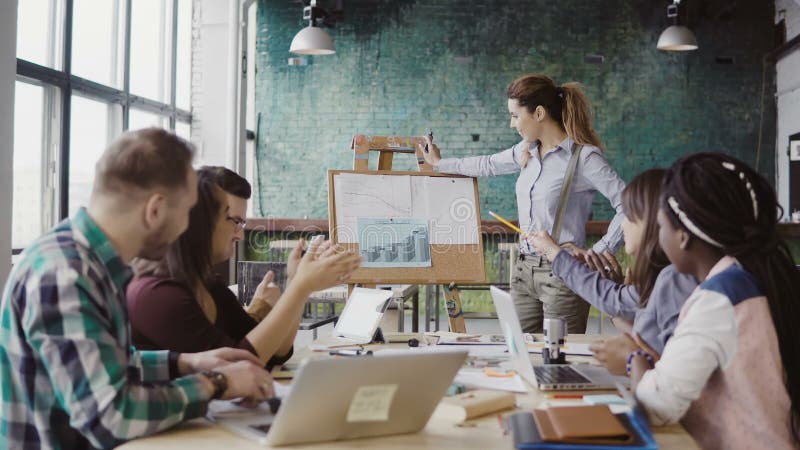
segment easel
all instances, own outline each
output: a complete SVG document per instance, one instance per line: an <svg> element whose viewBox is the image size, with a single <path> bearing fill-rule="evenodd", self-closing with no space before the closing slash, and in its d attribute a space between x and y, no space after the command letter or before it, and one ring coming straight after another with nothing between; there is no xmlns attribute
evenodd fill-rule
<svg viewBox="0 0 800 450"><path fill-rule="evenodd" d="M378 136L354 135L351 146L354 152L353 171L365 172L369 170L369 152L374 151L379 152L378 171L392 171L393 156L397 153L414 153L417 159L417 167L420 172L434 172L433 167L426 163L423 155L418 146L424 146L426 142L424 138L420 137ZM451 332L465 333L466 332L459 292L452 283L448 285L442 285L445 303L448 313L448 324ZM352 291L354 285L348 283L348 296Z"/></svg>

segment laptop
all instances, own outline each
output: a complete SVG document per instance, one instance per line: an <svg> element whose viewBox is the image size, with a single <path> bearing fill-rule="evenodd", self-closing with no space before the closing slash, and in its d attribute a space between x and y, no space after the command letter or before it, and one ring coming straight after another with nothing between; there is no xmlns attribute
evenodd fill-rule
<svg viewBox="0 0 800 450"><path fill-rule="evenodd" d="M395 354L370 356L309 359L302 364L287 395L283 399L277 413L273 415L264 407L244 414L241 410L234 414L213 414L211 419L236 434L273 446L310 442L319 442L416 432L423 428L464 362L468 353L462 350L448 352Z"/></svg>
<svg viewBox="0 0 800 450"><path fill-rule="evenodd" d="M616 383L630 384L627 377L615 376L609 373L605 367L588 364L567 364L533 365L524 338L516 310L510 294L502 290L492 286L491 293L501 328L505 336L508 349L512 363L522 378L543 391L560 390L579 390L614 389Z"/></svg>

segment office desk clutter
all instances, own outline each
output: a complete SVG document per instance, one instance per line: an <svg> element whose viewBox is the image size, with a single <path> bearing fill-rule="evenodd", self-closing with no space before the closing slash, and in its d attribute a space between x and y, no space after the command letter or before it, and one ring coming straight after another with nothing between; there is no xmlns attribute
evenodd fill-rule
<svg viewBox="0 0 800 450"><path fill-rule="evenodd" d="M504 346L472 345L435 345L439 337L433 334L386 333L384 344L374 343L316 352L307 347L300 349L286 366L295 370L295 379L276 382L276 395L282 396L277 414L266 404L255 410L242 409L240 405L212 405L209 421L193 422L165 434L127 444L123 449L217 448L234 445L238 448L260 448L264 445L279 446L291 444L296 448L308 448L301 443L314 441L313 448L339 449L352 448L397 448L410 449L437 448L462 449L513 448L515 433L507 418L520 413L531 416L534 409L601 404L609 404L613 414L627 413L631 409L621 395L608 391L571 391L564 393L545 394L537 385L524 381L509 364L510 355ZM691 449L697 446L680 426L655 429L655 436L662 449ZM374 401L374 407L366 410L364 405L350 406L360 388L369 388L361 394ZM594 340L597 336L572 335L572 342L585 343ZM512 377L486 376L486 367L499 373L514 371ZM569 359L576 364L592 360L583 356L573 356ZM407 341L413 337L421 338L419 347L409 347ZM351 350L347 356L330 356L329 351ZM416 403L411 407L403 406L399 399ZM542 361L539 354L529 354L534 361ZM416 421L405 418L404 414L416 415ZM482 385L487 379L493 385ZM359 442L347 441L359 437ZM518 389L507 388L516 384Z"/></svg>

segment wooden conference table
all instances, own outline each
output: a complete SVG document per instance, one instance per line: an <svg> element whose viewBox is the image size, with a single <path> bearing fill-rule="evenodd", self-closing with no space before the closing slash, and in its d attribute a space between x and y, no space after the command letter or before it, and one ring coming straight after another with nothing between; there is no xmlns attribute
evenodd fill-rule
<svg viewBox="0 0 800 450"><path fill-rule="evenodd" d="M301 444L279 448L299 449L458 449L513 449L513 442L510 434L504 434L495 413L458 425L447 419L438 417L435 413L427 425L418 433L309 444ZM145 438L134 440L117 448L124 450L155 449L186 449L199 450L223 448L227 450L261 449L266 448L256 442L233 434L204 419L194 419L164 432ZM654 435L661 449L695 449L699 447L680 425L654 428ZM527 394L517 394L518 409L534 409L547 399L546 394L531 387ZM589 342L603 337L598 335L571 335L568 339L574 342ZM322 356L326 352L314 352L304 349L294 355L297 361L313 353ZM409 348L403 344L380 345L379 348ZM592 360L587 357L571 356L569 360L576 362ZM503 414L513 412L507 409Z"/></svg>

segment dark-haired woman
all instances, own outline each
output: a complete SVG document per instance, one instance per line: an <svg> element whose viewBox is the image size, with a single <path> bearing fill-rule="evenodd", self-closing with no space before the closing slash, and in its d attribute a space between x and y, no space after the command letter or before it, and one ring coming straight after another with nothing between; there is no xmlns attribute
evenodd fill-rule
<svg viewBox="0 0 800 450"><path fill-rule="evenodd" d="M662 190L661 208L658 214L660 244L669 259L679 271L695 276L701 283L684 305L675 331L655 366L653 355L640 349L630 355L632 382L636 394L656 425L679 421L704 449L792 449L800 445L800 279L785 243L778 234L777 225L782 212L773 189L763 177L739 160L718 153L699 153L680 159L667 171Z"/></svg>
<svg viewBox="0 0 800 450"><path fill-rule="evenodd" d="M244 310L227 286L210 275L212 266L231 258L234 243L242 239L247 200L250 196L250 186L247 181L228 169L217 167L203 167L198 172L198 201L190 212L188 228L171 247L163 261L153 262L139 260L134 265L137 275L127 288L127 307L132 326L134 344L140 349L167 349L182 352L196 352L222 347L238 347L252 352L269 367L283 362L291 356L293 342L306 300L311 292L333 286L347 280L360 263L358 255L337 251L320 239L310 243L308 250L301 259L301 245L292 252L287 270L290 280L282 294L269 286L270 273L258 288L253 302L264 312L253 317Z"/></svg>
<svg viewBox="0 0 800 450"><path fill-rule="evenodd" d="M622 224L625 251L633 257L633 264L629 272L626 284L619 283L606 277L577 260L560 247L547 232L541 231L530 236L529 240L536 250L552 261L553 274L560 279L579 296L606 314L632 322L632 334L637 335L660 355L666 342L670 338L677 323L678 314L683 304L697 285L697 281L691 275L681 274L672 266L658 243L658 224L656 218L659 207L661 182L665 173L664 169L652 169L637 175L622 192L622 203L625 214ZM626 357L638 347L631 335L626 333L620 336L592 346L597 358L614 374L625 374ZM603 259L602 265L617 266L613 256L607 260Z"/></svg>
<svg viewBox="0 0 800 450"><path fill-rule="evenodd" d="M620 197L624 184L603 155L600 141L592 127L588 102L579 84L570 82L558 87L548 76L534 74L524 76L512 82L507 89L510 126L516 129L523 140L513 147L495 154L457 159L451 158L442 159L438 147L428 140L428 152L423 151L426 161L441 172L477 176L493 176L517 173L516 194L520 227L526 231L545 230L558 237L557 242L578 256L585 254L585 228L596 192L601 192L611 203L616 212L607 233L593 248L597 253L616 252L622 241L620 226L622 214ZM585 333L589 306L558 279L550 276L550 263L529 246L526 241L520 240L520 253L511 282L511 292L524 332L542 332L543 317L558 317L566 320L569 333ZM571 167L575 167L571 187L562 200L561 191ZM561 221L557 219L559 209L563 211Z"/></svg>

